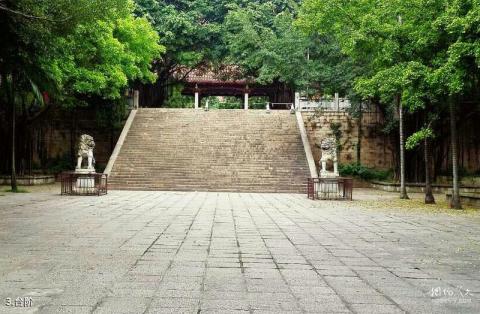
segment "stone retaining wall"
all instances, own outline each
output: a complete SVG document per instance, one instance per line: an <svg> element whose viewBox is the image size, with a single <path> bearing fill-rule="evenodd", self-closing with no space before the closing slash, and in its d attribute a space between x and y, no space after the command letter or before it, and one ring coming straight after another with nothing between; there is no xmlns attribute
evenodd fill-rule
<svg viewBox="0 0 480 314"><path fill-rule="evenodd" d="M375 181L370 182L371 187L377 189L390 192L400 192L400 184L398 183L381 182ZM407 183L406 186L407 192L421 193L424 192L425 183ZM452 189L452 185L446 184L432 184L432 188L434 193L438 193L443 194L448 192ZM465 193L480 193L480 186L474 186L462 185L460 188L460 192Z"/></svg>
<svg viewBox="0 0 480 314"><path fill-rule="evenodd" d="M462 205L467 205L465 206L476 208L480 208L480 193L460 193L460 200ZM446 196L447 202L451 202L452 197L452 193L447 193Z"/></svg>
<svg viewBox="0 0 480 314"><path fill-rule="evenodd" d="M383 122L383 118L380 112L364 112L359 128L359 119L354 118L346 112L323 112L319 113L309 112L303 112L304 123L308 134L310 144L315 161L318 168L318 162L321 156L321 151L318 146L322 139L328 136L333 136L335 128L338 128L340 136L339 163L343 164L357 162L357 146L360 140L360 163L368 167L380 169L391 169L393 166L393 148L390 139L381 132L381 126Z"/></svg>
<svg viewBox="0 0 480 314"><path fill-rule="evenodd" d="M121 130L109 130L109 128L103 127L98 123L95 110L91 108L81 108L71 111L68 110L56 109L50 111L34 123L33 127L32 152L34 164L44 165L50 160L69 158L75 158L76 150L75 146L79 136L85 133L90 135L94 138L95 144L94 154L96 162L97 168L103 169L107 163L115 145Z"/></svg>
<svg viewBox="0 0 480 314"><path fill-rule="evenodd" d="M23 186L39 185L50 184L55 183L55 176L51 175L34 175L30 176L18 176L17 179L17 184ZM11 177L9 176L0 176L0 185L10 185L11 181Z"/></svg>

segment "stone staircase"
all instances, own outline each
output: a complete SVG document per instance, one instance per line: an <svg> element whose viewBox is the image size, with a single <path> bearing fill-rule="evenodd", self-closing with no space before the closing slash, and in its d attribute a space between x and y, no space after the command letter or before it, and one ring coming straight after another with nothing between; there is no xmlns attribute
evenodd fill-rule
<svg viewBox="0 0 480 314"><path fill-rule="evenodd" d="M143 108L138 110L109 176L109 188L114 189L144 190L211 191L264 192L304 193L309 170L305 153L295 116L288 111L273 111L268 114L263 110L213 110L209 111L186 109L147 109Z"/></svg>

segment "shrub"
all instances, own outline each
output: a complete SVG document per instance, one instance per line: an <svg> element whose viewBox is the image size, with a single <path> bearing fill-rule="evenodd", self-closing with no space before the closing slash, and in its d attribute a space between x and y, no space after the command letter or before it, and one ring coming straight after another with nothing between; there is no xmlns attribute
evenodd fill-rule
<svg viewBox="0 0 480 314"><path fill-rule="evenodd" d="M383 181L389 179L391 176L391 170L378 170L373 168L369 168L365 166L360 164L353 163L351 164L339 165L339 171L341 176L350 176L359 178L365 180L369 181L374 180L378 180Z"/></svg>
<svg viewBox="0 0 480 314"><path fill-rule="evenodd" d="M56 174L60 173L64 171L71 171L74 169L74 165L73 165L69 156L69 154L68 154L63 155L63 156L47 160L43 168L44 171L49 174Z"/></svg>

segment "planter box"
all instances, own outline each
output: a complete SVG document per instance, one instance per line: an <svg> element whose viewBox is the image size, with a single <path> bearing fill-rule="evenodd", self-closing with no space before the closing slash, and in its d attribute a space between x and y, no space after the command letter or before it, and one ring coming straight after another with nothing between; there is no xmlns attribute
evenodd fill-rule
<svg viewBox="0 0 480 314"><path fill-rule="evenodd" d="M373 188L385 191L394 192L400 192L400 183L393 183L376 181L372 181L371 184L372 188ZM423 193L425 187L424 183L406 183L407 192L419 193ZM452 185L448 184L432 184L432 188L434 193L443 194L447 193L452 189ZM480 186L474 185L463 185L459 188L461 193L480 193Z"/></svg>

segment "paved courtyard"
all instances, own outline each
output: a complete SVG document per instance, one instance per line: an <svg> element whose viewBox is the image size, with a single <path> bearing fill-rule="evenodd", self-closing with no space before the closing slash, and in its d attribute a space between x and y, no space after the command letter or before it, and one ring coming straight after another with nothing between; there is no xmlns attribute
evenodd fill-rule
<svg viewBox="0 0 480 314"><path fill-rule="evenodd" d="M228 193L132 192L113 191L103 197L61 197L49 192L0 196L0 294L2 302L0 313L329 313L480 313L480 216L476 214L458 214L396 210L397 203L383 194L383 201L374 202L381 195L368 191L364 201L347 202L312 202L302 195L282 194L248 194ZM32 301L31 307L22 307L26 301Z"/></svg>

